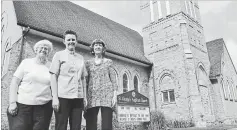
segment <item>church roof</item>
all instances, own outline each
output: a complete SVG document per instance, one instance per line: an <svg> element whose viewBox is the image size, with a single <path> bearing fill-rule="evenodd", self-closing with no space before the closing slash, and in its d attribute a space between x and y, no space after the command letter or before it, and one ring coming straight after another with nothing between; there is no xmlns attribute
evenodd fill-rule
<svg viewBox="0 0 237 130"><path fill-rule="evenodd" d="M210 71L210 78L215 77L221 74L221 59L224 47L223 44L224 46L224 41L221 37L220 39L213 40L206 43L208 52L208 54L211 66Z"/></svg>
<svg viewBox="0 0 237 130"><path fill-rule="evenodd" d="M38 31L44 32L58 37L62 37L63 32L69 29L77 31L79 43L89 46L94 39L99 38L104 39L108 52L118 55L140 62L150 65L152 64L144 55L143 44L143 40L141 35L137 32L120 24L86 9L71 2L67 1L14 1L14 5L17 19L17 24L21 26L29 27Z"/></svg>

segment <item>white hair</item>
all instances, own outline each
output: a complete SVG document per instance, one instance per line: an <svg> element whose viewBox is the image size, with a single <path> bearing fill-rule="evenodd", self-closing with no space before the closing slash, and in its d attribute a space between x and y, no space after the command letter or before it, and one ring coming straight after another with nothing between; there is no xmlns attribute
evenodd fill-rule
<svg viewBox="0 0 237 130"><path fill-rule="evenodd" d="M34 50L36 53L36 51L39 46L46 45L48 47L49 53L53 50L53 46L51 42L49 40L43 39L45 40L41 40L37 42L34 46Z"/></svg>

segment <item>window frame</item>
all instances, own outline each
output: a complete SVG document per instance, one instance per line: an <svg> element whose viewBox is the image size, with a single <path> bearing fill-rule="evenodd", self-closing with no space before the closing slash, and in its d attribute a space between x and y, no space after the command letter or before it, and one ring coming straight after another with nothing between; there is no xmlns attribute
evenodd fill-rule
<svg viewBox="0 0 237 130"><path fill-rule="evenodd" d="M126 92L130 91L129 90L129 81L128 74L125 72L122 76L122 89L123 87L122 92L125 93L124 90L124 75L126 75L127 79L127 91Z"/></svg>
<svg viewBox="0 0 237 130"><path fill-rule="evenodd" d="M167 90L161 91L162 95L162 102L166 104L169 104L176 103L175 93L174 89L169 89ZM164 101L164 93L167 92L168 96L168 101L166 101L168 102ZM171 102L170 99L171 99L170 96L170 92L173 92L174 99L175 100Z"/></svg>
<svg viewBox="0 0 237 130"><path fill-rule="evenodd" d="M134 90L136 90L135 87L135 76L137 80L137 92L140 92L139 79L138 75L135 75L133 78L133 82Z"/></svg>

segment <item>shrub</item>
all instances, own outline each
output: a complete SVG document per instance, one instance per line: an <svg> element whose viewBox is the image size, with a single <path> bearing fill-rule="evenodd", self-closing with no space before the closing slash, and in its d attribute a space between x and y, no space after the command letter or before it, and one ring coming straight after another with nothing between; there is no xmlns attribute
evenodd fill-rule
<svg viewBox="0 0 237 130"><path fill-rule="evenodd" d="M166 119L163 113L158 111L152 111L150 117L151 115L151 119L150 122L147 122L143 123L143 126L144 130L164 130L170 128L181 128L194 127L194 122L192 120L188 120L180 119L170 120Z"/></svg>
<svg viewBox="0 0 237 130"><path fill-rule="evenodd" d="M146 128L148 130L161 130L166 129L166 121L165 117L163 113L158 111L152 111L150 117L151 117L150 122L144 123L143 126L144 124L144 128Z"/></svg>
<svg viewBox="0 0 237 130"><path fill-rule="evenodd" d="M175 119L177 120L171 120L167 121L167 127L172 128L181 128L194 127L194 124L192 120L188 120L178 119L180 120Z"/></svg>

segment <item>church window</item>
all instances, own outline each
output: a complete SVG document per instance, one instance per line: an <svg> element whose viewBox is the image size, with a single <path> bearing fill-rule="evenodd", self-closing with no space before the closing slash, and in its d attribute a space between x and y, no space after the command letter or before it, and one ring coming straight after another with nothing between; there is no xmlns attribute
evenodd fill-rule
<svg viewBox="0 0 237 130"><path fill-rule="evenodd" d="M197 16L196 17L196 13L194 3L192 3L193 10L194 12L193 11L194 15L195 20Z"/></svg>
<svg viewBox="0 0 237 130"><path fill-rule="evenodd" d="M175 102L175 98L174 91L173 89L171 90L164 91L162 92L163 98L163 102L168 103L170 103Z"/></svg>
<svg viewBox="0 0 237 130"><path fill-rule="evenodd" d="M171 75L166 73L165 75L164 73L164 77L163 75L160 81L160 86L162 94L161 97L162 95L162 101L165 103L170 103L175 102L175 93L174 95L175 84L174 80L171 76Z"/></svg>
<svg viewBox="0 0 237 130"><path fill-rule="evenodd" d="M228 92L228 96L231 102L233 99L231 91L231 84L229 83L227 83L227 92L228 90L227 94Z"/></svg>
<svg viewBox="0 0 237 130"><path fill-rule="evenodd" d="M227 82L225 85L223 80L222 86L224 97L224 99L228 100L226 88L227 86Z"/></svg>
<svg viewBox="0 0 237 130"><path fill-rule="evenodd" d="M236 92L234 84L232 83L231 89L233 90L231 91L233 96L233 100L236 100L236 95L237 97L235 90Z"/></svg>
<svg viewBox="0 0 237 130"><path fill-rule="evenodd" d="M153 7L153 3L154 2L150 1L150 12L151 18L151 22L154 22L154 13L153 10L154 12Z"/></svg>
<svg viewBox="0 0 237 130"><path fill-rule="evenodd" d="M185 4L186 13L189 14L188 11L188 6L186 0L185 1L184 0Z"/></svg>
<svg viewBox="0 0 237 130"><path fill-rule="evenodd" d="M192 1L189 2L190 15L192 17L193 17L193 13L192 10L193 12L192 7Z"/></svg>
<svg viewBox="0 0 237 130"><path fill-rule="evenodd" d="M237 86L236 84L235 90L236 91L234 91L236 96L235 100L237 103Z"/></svg>
<svg viewBox="0 0 237 130"><path fill-rule="evenodd" d="M134 81L133 79L134 83L134 91L135 89L138 93L139 92L138 79L138 77L136 76L134 76Z"/></svg>
<svg viewBox="0 0 237 130"><path fill-rule="evenodd" d="M231 84L229 86L230 100L231 101L233 101L235 99L234 88L233 82L231 82Z"/></svg>
<svg viewBox="0 0 237 130"><path fill-rule="evenodd" d="M172 14L170 12L170 4L168 0L166 1L166 5L167 15L168 15Z"/></svg>
<svg viewBox="0 0 237 130"><path fill-rule="evenodd" d="M119 94L121 92L121 88L119 86L120 86L119 83L118 74L115 68L112 68L112 73L115 74L116 85L118 86L118 90Z"/></svg>
<svg viewBox="0 0 237 130"><path fill-rule="evenodd" d="M159 19L162 18L162 14L161 5L160 1L157 2L158 6Z"/></svg>
<svg viewBox="0 0 237 130"><path fill-rule="evenodd" d="M129 85L128 77L126 73L124 73L123 76L123 92L127 92L128 90L128 83Z"/></svg>

